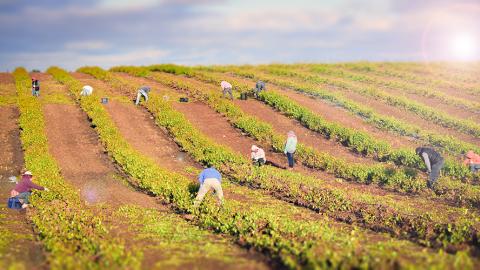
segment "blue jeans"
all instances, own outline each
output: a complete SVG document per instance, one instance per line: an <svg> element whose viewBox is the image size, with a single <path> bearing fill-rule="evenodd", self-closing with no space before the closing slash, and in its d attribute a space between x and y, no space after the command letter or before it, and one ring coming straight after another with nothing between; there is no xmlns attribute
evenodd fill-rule
<svg viewBox="0 0 480 270"><path fill-rule="evenodd" d="M287 154L287 156L289 167L292 168L294 167L294 153L291 153L287 152L286 156Z"/></svg>
<svg viewBox="0 0 480 270"><path fill-rule="evenodd" d="M32 90L32 96L34 96L38 97L39 95L39 90Z"/></svg>
<svg viewBox="0 0 480 270"><path fill-rule="evenodd" d="M31 192L23 192L19 194L15 197L22 200L23 200L23 204L28 204L29 202L29 198L31 194Z"/></svg>

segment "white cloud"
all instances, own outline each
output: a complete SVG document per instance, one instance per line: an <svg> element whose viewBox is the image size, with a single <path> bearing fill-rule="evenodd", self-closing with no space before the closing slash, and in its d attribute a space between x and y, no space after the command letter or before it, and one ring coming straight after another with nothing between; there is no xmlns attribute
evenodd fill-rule
<svg viewBox="0 0 480 270"><path fill-rule="evenodd" d="M133 1L129 0L102 0L97 2L97 8L106 9L121 9L126 10L124 9L139 8L147 8L153 6L154 6L164 1L160 0L137 0Z"/></svg>
<svg viewBox="0 0 480 270"><path fill-rule="evenodd" d="M75 41L68 42L64 45L65 49L72 50L99 50L109 48L112 46L108 43L103 41L94 40L90 40L90 41Z"/></svg>
<svg viewBox="0 0 480 270"><path fill-rule="evenodd" d="M144 65L162 62L163 58L169 55L169 51L152 48L144 48L133 51L95 55L69 51L37 53L21 53L4 55L0 54L0 59L6 59L1 63L5 65L5 67L0 67L3 69L7 67L22 66L26 67L28 69L45 69L50 66L57 65L72 70L85 65L97 65L105 68L117 65Z"/></svg>

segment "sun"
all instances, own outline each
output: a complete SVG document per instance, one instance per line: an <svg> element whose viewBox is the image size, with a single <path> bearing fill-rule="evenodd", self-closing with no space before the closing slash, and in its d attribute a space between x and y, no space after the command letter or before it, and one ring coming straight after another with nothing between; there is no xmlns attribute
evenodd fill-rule
<svg viewBox="0 0 480 270"><path fill-rule="evenodd" d="M473 60L474 60L477 47L476 40L474 36L470 34L464 33L463 34L459 34L452 39L451 48L453 56L458 60L466 61Z"/></svg>

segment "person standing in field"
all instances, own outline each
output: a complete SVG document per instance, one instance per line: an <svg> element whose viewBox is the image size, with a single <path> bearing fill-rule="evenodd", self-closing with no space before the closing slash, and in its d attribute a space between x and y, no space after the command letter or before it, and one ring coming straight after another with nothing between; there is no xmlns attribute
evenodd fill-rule
<svg viewBox="0 0 480 270"><path fill-rule="evenodd" d="M89 86L90 85L85 85L85 87L84 85L80 94L82 96L90 96L93 92L93 87Z"/></svg>
<svg viewBox="0 0 480 270"><path fill-rule="evenodd" d="M43 190L48 191L48 188L43 187L35 184L32 181L33 177L31 171L27 171L22 175L22 179L15 187L11 192L11 197L15 197L19 199L22 204L22 208L24 208L28 207L29 203L29 198L31 195L32 189Z"/></svg>
<svg viewBox="0 0 480 270"><path fill-rule="evenodd" d="M480 168L480 156L472 151L471 150L467 152L465 156L467 158L464 160L464 164L468 166L469 166L470 169L472 173L477 173Z"/></svg>
<svg viewBox="0 0 480 270"><path fill-rule="evenodd" d="M149 101L148 100L148 94L150 91L150 87L146 86L143 86L138 90L137 95L135 105L138 105L142 96L145 98L145 102Z"/></svg>
<svg viewBox="0 0 480 270"><path fill-rule="evenodd" d="M226 81L222 81L221 84L222 91L223 95L224 98L228 92L229 96L230 94L230 99L233 100L232 87L232 85Z"/></svg>
<svg viewBox="0 0 480 270"><path fill-rule="evenodd" d="M31 78L32 82L32 96L40 97L39 96L40 88L40 84L38 79L34 77Z"/></svg>
<svg viewBox="0 0 480 270"><path fill-rule="evenodd" d="M212 189L215 191L219 204L222 205L223 203L223 191L221 185L221 180L222 178L220 173L214 168L210 165L207 166L209 167L205 169L199 174L198 180L200 184L200 188L194 202L194 207L198 207L203 200L205 195Z"/></svg>
<svg viewBox="0 0 480 270"><path fill-rule="evenodd" d="M251 158L253 162L254 165L262 166L263 165L266 163L266 159L264 150L255 145L252 145L251 150Z"/></svg>
<svg viewBox="0 0 480 270"><path fill-rule="evenodd" d="M419 147L415 149L417 155L422 158L427 168L427 173L429 174L427 184L428 188L432 188L435 183L440 175L440 171L444 164L444 158L436 151L432 148L428 147Z"/></svg>
<svg viewBox="0 0 480 270"><path fill-rule="evenodd" d="M261 91L265 91L266 89L265 83L263 81L259 80L260 81L257 81L254 92L255 97L259 97L257 96L259 95Z"/></svg>
<svg viewBox="0 0 480 270"><path fill-rule="evenodd" d="M284 149L284 153L286 154L288 160L289 170L292 170L294 166L294 154L296 150L297 142L297 138L294 132L293 131L289 131L287 134L287 138Z"/></svg>

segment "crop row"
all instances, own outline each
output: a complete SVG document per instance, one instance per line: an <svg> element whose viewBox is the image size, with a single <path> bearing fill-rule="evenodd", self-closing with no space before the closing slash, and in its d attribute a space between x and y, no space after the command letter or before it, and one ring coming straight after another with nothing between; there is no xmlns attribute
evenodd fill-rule
<svg viewBox="0 0 480 270"><path fill-rule="evenodd" d="M227 200L224 206L220 209L212 204L205 204L199 210L195 210L192 204L196 185L190 180L179 174L167 171L157 166L152 160L145 157L132 148L121 135L108 114L98 102L95 96L79 98L80 105L88 114L108 152L125 171L138 181L135 185L157 196L180 212L191 213L195 214L199 225L211 228L218 232L234 235L245 245L255 247L259 250L269 253L273 258L277 258L284 264L292 268L309 265L346 264L354 265L365 262L349 258L348 253L339 257L328 251L333 247L328 247L331 243L325 243L326 252L322 256L314 257L310 255L312 244L322 240L322 233L330 234L331 228L327 227L308 226L304 224L293 222L280 223L270 214L263 211L261 207L254 207L232 200ZM78 95L81 84L64 71L57 68L51 68L47 70L58 80L67 85L73 95ZM148 104L156 104L155 100L161 100L152 95ZM175 122L178 118L168 117L166 121ZM212 152L212 156L216 153Z"/></svg>
<svg viewBox="0 0 480 270"><path fill-rule="evenodd" d="M456 225L442 225L438 218L433 217L428 212L415 215L405 212L406 209L396 209L390 205L379 202L378 198L370 197L364 194L357 196L353 195L350 201L338 194L346 191L340 189L330 188L330 193L323 191L327 186L324 181L268 167L256 168L251 166L242 156L234 153L229 149L214 143L194 128L191 124L184 120L183 127L178 123L174 126L162 125L169 129L177 142L196 159L201 162L209 162L215 160L224 173L230 175L239 180L241 184L247 184L253 187L264 189L281 199L318 211L323 212L341 221L360 224L372 229L387 231L397 236L410 238L427 244L437 245L441 242L448 242L454 239L449 237L444 238L445 234L440 232L442 227L456 227L456 235L462 235L463 239L473 239L470 223L471 217L465 219ZM188 84L179 80L173 81L165 77L158 77L160 74L149 74L140 69L125 67L113 68L119 71L128 72L135 75L142 74L169 86L178 88L182 86L184 91L190 92L193 96L197 96L209 104L218 104L218 108L224 108L223 114L229 117L231 121L235 121L227 115L240 111L232 103L197 87L188 87ZM156 115L164 113L171 108L165 108L154 102L149 102L146 106ZM410 235L399 233L402 229ZM234 168L238 163L240 170ZM468 232L463 230L469 226ZM257 176L256 171L261 172ZM248 165L249 169L245 170Z"/></svg>
<svg viewBox="0 0 480 270"><path fill-rule="evenodd" d="M321 76L289 70L287 72L294 77L297 77L307 81L318 83L323 83L327 80L328 84L348 90L365 96L372 97L392 106L400 108L418 115L422 118L433 122L447 128L454 128L459 131L476 137L480 137L480 125L470 120L460 119L451 116L445 113L407 98L387 93L384 91L368 86L358 86L347 81L348 79L340 78L329 78L327 79ZM272 67L266 69L273 74L284 73L285 69L280 69ZM317 69L315 73L323 73L323 69Z"/></svg>
<svg viewBox="0 0 480 270"><path fill-rule="evenodd" d="M420 190L426 183L422 181L412 179L407 182L408 172L403 175L393 170L389 171L378 166L373 168L366 165L359 168L334 159L334 158L324 154L318 154L318 152L308 147L304 147L297 150L299 157L307 166L319 169L324 169L334 173L339 177L363 183L368 182L373 182L390 185L390 187L400 190ZM210 98L206 98L208 104L214 109L228 117L231 123L256 139L272 146L276 151L282 151L282 137L272 131L272 127L266 123L245 115L240 109L232 104L228 106L222 104L226 101L214 101ZM458 203L468 202L477 205L480 198L480 192L478 188L456 181L452 181L447 178L442 178L434 191L439 195L447 199L452 200ZM268 91L261 94L261 99L272 97L269 102L279 101L284 103L279 108L281 109L292 108L293 102L277 94ZM189 76L194 76L208 82L219 82L219 78L213 77L204 73L190 71ZM179 82L168 85L172 87L182 88L185 83ZM462 170L466 170L466 168L458 165L453 169ZM241 89L248 89L248 86L236 84ZM155 66L150 69L162 69L164 66ZM350 138L358 138L353 131ZM304 120L305 115L300 115L300 121ZM169 65L167 71L172 72L172 67ZM167 79L160 79L161 83L169 80ZM184 74L183 68L177 73ZM451 166L452 162L447 161L447 166ZM199 90L194 87L185 87L187 88ZM324 163L317 163L318 159ZM404 155L402 150L399 154ZM292 113L285 110L286 113ZM374 145L375 141L371 143Z"/></svg>
<svg viewBox="0 0 480 270"><path fill-rule="evenodd" d="M399 65L387 65L388 69L378 72L393 76L400 78L407 78L412 81L423 83L427 83L438 87L458 89L472 95L480 96L480 86L478 82L472 85L473 82L469 82L468 83L469 79L456 76L455 75L453 81L446 79L452 75L450 72L439 72L437 71L431 74L417 75L417 72L415 68L406 66L405 68L396 67ZM429 70L430 66L425 69ZM377 69L371 69L375 71Z"/></svg>
<svg viewBox="0 0 480 270"><path fill-rule="evenodd" d="M350 100L341 93L334 93L323 89L311 83L303 83L291 81L258 72L257 75L251 70L249 71L237 69L231 69L235 74L250 78L260 79L310 95L329 101L351 112L356 114L380 129L386 130L400 135L412 137L442 148L446 151L455 154L462 154L470 150L480 151L480 147L458 140L452 136L442 135L423 130L417 126L395 119L395 118L379 114L370 108L366 106ZM465 179L473 176L466 167L461 165L461 163L452 159L447 159L446 165L443 169L443 173L450 176ZM405 163L397 159L397 164L409 166L409 162ZM381 145L382 141L373 139ZM371 146L373 150L376 146Z"/></svg>
<svg viewBox="0 0 480 270"><path fill-rule="evenodd" d="M375 244L363 243L362 247L357 244L358 238L352 236L352 232L346 232L332 228L328 220L309 222L293 221L293 214L297 210L290 210L290 220L278 220L278 215L291 208L286 205L269 209L269 205L275 202L250 204L261 195L257 193L249 196L247 204L232 200L228 200L223 208L219 209L214 206L202 207L199 212L194 211L199 223L222 233L227 233L238 237L243 244L257 248L279 258L285 265L292 267L304 266L311 267L342 267L391 265L392 251L405 246L404 242L382 242ZM162 170L151 161L132 149L120 135L105 111L95 98L82 98L80 102L82 107L90 116L108 150L126 172L139 179L139 186L175 205L178 211L191 212L194 187L190 180L181 175ZM161 123L177 133L192 139L192 146L202 150L197 152L202 158L203 163L218 164L223 156L212 147L202 149L202 137L196 136L199 132L185 127L185 119L171 108L169 102L151 93L148 105L157 114L157 123ZM74 95L81 85L64 72L57 69L48 70L59 80L68 85ZM235 169L235 160L226 160L231 167L219 166L224 170L235 170L259 178L259 174L250 166ZM440 260L441 267L445 267L445 254L436 254L427 261ZM417 258L425 258L431 255L417 254ZM466 257L466 253L459 253L457 257ZM355 231L354 235L358 234L364 239L361 232ZM314 254L315 250L322 250L320 254ZM241 197L248 197L244 190ZM394 263L405 264L397 259Z"/></svg>
<svg viewBox="0 0 480 270"><path fill-rule="evenodd" d="M473 95L477 95L480 94L480 91L470 86L463 85L463 84L457 81L454 83L446 80L441 76L436 77L421 75L423 74L417 74L414 69L407 69L403 70L398 63L393 64L391 63L374 64L370 63L347 63L339 65L351 71L366 73L370 73L375 74L381 76L386 76L393 77L414 83L427 85L431 87L450 88L460 89L460 90Z"/></svg>
<svg viewBox="0 0 480 270"><path fill-rule="evenodd" d="M336 66L328 65L308 65L307 68L310 72L318 72L323 74L327 74L331 76L339 77L370 84L384 86L401 91L402 92L423 96L429 98L436 98L441 102L448 105L452 105L458 108L467 110L474 113L478 113L480 110L480 103L452 96L425 86L419 86L412 83L401 81L403 82L375 78L366 74L361 74L350 72L346 70L337 69Z"/></svg>
<svg viewBox="0 0 480 270"><path fill-rule="evenodd" d="M108 268L138 268L139 264L135 257L128 253L122 244L115 240L109 238L107 229L102 223L100 218L88 210L73 187L66 183L60 174L60 170L53 157L49 154L47 138L45 134L45 124L41 105L39 101L30 95L30 79L26 70L18 67L13 74L15 78L20 112L21 141L23 146L26 166L36 177L37 182L49 188L48 192L37 192L32 195L31 202L34 207L29 213L29 217L33 223L48 253L48 261L52 269L85 269Z"/></svg>

